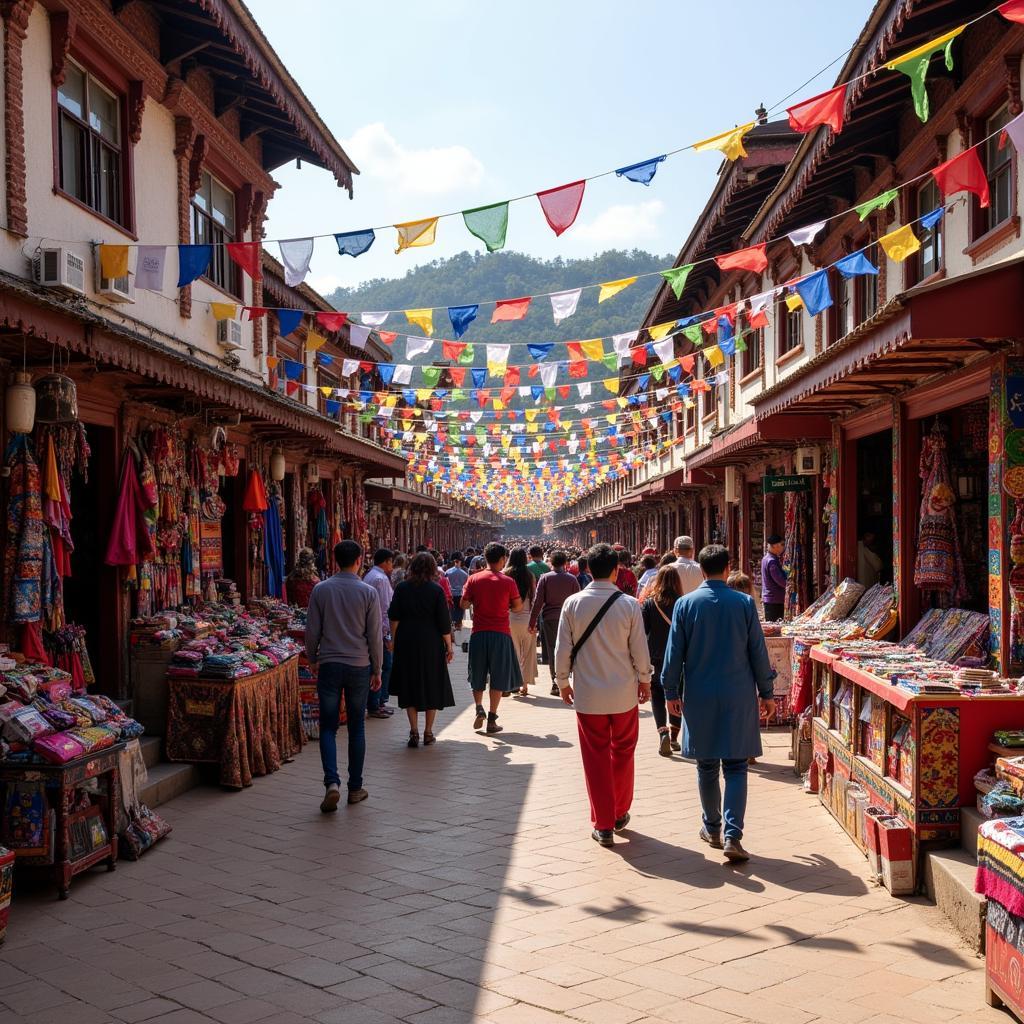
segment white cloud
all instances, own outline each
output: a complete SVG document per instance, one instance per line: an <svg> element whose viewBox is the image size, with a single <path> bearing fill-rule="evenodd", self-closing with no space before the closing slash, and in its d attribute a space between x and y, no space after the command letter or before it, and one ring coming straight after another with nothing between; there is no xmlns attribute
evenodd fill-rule
<svg viewBox="0 0 1024 1024"><path fill-rule="evenodd" d="M577 224L566 237L602 245L632 245L652 241L660 236L659 220L665 209L665 204L660 200L655 199L633 204L621 204L610 206L590 221Z"/></svg>
<svg viewBox="0 0 1024 1024"><path fill-rule="evenodd" d="M361 126L343 145L364 175L388 182L398 191L410 194L436 195L476 186L483 178L484 166L467 147L459 145L413 149L402 146L381 122Z"/></svg>

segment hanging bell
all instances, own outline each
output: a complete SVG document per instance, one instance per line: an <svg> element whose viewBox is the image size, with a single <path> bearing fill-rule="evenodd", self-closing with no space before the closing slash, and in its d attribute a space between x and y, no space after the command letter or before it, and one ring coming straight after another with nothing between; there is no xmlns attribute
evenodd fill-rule
<svg viewBox="0 0 1024 1024"><path fill-rule="evenodd" d="M31 374L17 371L14 375L14 383L7 388L5 396L6 425L9 432L16 434L29 434L33 429L36 417L36 392L31 383Z"/></svg>
<svg viewBox="0 0 1024 1024"><path fill-rule="evenodd" d="M35 384L37 399L36 418L39 423L54 424L76 422L78 418L77 393L75 382L71 378L61 374L49 374L40 378Z"/></svg>

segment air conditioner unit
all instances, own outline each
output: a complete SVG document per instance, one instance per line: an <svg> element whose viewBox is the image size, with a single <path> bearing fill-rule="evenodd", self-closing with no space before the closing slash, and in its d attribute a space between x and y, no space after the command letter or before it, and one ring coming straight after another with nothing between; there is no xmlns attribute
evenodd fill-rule
<svg viewBox="0 0 1024 1024"><path fill-rule="evenodd" d="M45 287L57 288L84 296L86 289L85 261L82 257L62 247L39 248L32 258L32 274L34 282Z"/></svg>
<svg viewBox="0 0 1024 1024"><path fill-rule="evenodd" d="M99 296L112 302L125 303L135 303L135 288L131 273L115 278L103 277L98 247L95 259L95 272L96 290Z"/></svg>
<svg viewBox="0 0 1024 1024"><path fill-rule="evenodd" d="M217 342L219 346L228 351L238 350L243 347L243 326L241 321L237 319L225 319L217 322Z"/></svg>
<svg viewBox="0 0 1024 1024"><path fill-rule="evenodd" d="M741 499L741 483L738 468L733 466L725 466L724 485L724 492L725 502L731 504L739 503Z"/></svg>
<svg viewBox="0 0 1024 1024"><path fill-rule="evenodd" d="M814 475L820 473L820 449L817 447L797 447L795 455L795 470L797 474L808 475Z"/></svg>

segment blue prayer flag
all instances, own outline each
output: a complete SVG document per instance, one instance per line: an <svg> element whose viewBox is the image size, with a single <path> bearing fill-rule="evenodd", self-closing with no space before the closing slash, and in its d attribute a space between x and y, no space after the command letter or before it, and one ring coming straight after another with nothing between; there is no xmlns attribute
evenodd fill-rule
<svg viewBox="0 0 1024 1024"><path fill-rule="evenodd" d="M304 363L285 359L284 362L284 372L286 379L294 381L299 379L302 375L304 368Z"/></svg>
<svg viewBox="0 0 1024 1024"><path fill-rule="evenodd" d="M482 388L486 381L487 372L486 368L475 368L471 368L471 376L473 384L477 388Z"/></svg>
<svg viewBox="0 0 1024 1024"><path fill-rule="evenodd" d="M721 345L721 339L727 340L734 337L734 327L728 316L722 315L717 319L718 335Z"/></svg>
<svg viewBox="0 0 1024 1024"><path fill-rule="evenodd" d="M544 393L545 389L542 385L531 385L531 394L534 401L538 401Z"/></svg>
<svg viewBox="0 0 1024 1024"><path fill-rule="evenodd" d="M411 406L415 405L416 399L415 390L413 389L407 388L402 390L402 396L407 405Z"/></svg>
<svg viewBox="0 0 1024 1024"><path fill-rule="evenodd" d="M682 372L682 368L677 364L669 368L668 373L669 378L675 383L680 380Z"/></svg>
<svg viewBox="0 0 1024 1024"><path fill-rule="evenodd" d="M335 358L331 355L322 353L318 353L318 359L320 364L326 366L330 366L333 362Z"/></svg>
<svg viewBox="0 0 1024 1024"><path fill-rule="evenodd" d="M528 344L528 350L532 358L541 361L548 355L554 346L550 343L544 344L531 344Z"/></svg>
<svg viewBox="0 0 1024 1024"><path fill-rule="evenodd" d="M275 311L277 315L279 323L279 332L282 337L286 336L292 333L300 324L303 314L302 310L277 308Z"/></svg>
<svg viewBox="0 0 1024 1024"><path fill-rule="evenodd" d="M448 313L456 339L460 338L465 333L469 326L476 318L480 305L474 304L472 305L454 306L448 307Z"/></svg>
<svg viewBox="0 0 1024 1024"><path fill-rule="evenodd" d="M666 155L661 155L654 158L620 168L615 171L616 175L641 184L648 186L655 175L659 164L666 159Z"/></svg>
<svg viewBox="0 0 1024 1024"><path fill-rule="evenodd" d="M382 363L378 365L378 370L384 385L390 385L394 376L396 367L392 364Z"/></svg>
<svg viewBox="0 0 1024 1024"><path fill-rule="evenodd" d="M920 221L922 228L929 230L933 229L943 217L945 212L945 207L938 207L921 217Z"/></svg>
<svg viewBox="0 0 1024 1024"><path fill-rule="evenodd" d="M650 373L644 373L638 379L638 391L644 391L648 387L651 377Z"/></svg>
<svg viewBox="0 0 1024 1024"><path fill-rule="evenodd" d="M689 396L691 392L691 388L689 382L679 383L677 387L677 395L684 398Z"/></svg>
<svg viewBox="0 0 1024 1024"><path fill-rule="evenodd" d="M332 417L336 416L340 413L341 405L340 401L333 399L327 399L325 403L326 414Z"/></svg>
<svg viewBox="0 0 1024 1024"><path fill-rule="evenodd" d="M822 269L810 275L797 283L795 287L805 307L812 316L816 316L831 306L833 302L829 286L827 269Z"/></svg>
<svg viewBox="0 0 1024 1024"><path fill-rule="evenodd" d="M373 229L363 229L361 230L335 234L335 240L338 247L339 255L349 255L356 258L366 252L371 246L376 238Z"/></svg>
<svg viewBox="0 0 1024 1024"><path fill-rule="evenodd" d="M869 262L862 249L849 255L840 260L834 265L843 277L848 279L856 275L878 274L878 269Z"/></svg>
<svg viewBox="0 0 1024 1024"><path fill-rule="evenodd" d="M734 354L736 349L736 340L734 334L726 337L722 337L718 342L720 350L724 355L729 356Z"/></svg>
<svg viewBox="0 0 1024 1024"><path fill-rule="evenodd" d="M184 287L205 273L212 258L212 245L186 245L178 245L179 267L178 288Z"/></svg>

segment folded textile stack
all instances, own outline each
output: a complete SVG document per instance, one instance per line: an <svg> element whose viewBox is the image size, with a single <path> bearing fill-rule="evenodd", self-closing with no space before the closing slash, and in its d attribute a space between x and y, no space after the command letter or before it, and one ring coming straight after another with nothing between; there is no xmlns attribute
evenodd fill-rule
<svg viewBox="0 0 1024 1024"><path fill-rule="evenodd" d="M932 658L946 662L954 662L962 658L982 655L986 652L989 627L989 614L955 608L945 609L929 609L922 617L920 621L901 642L902 646L919 648Z"/></svg>
<svg viewBox="0 0 1024 1024"><path fill-rule="evenodd" d="M1017 816L1024 813L1024 799L1016 793L1009 783L999 780L989 791L977 797L977 810L988 819Z"/></svg>
<svg viewBox="0 0 1024 1024"><path fill-rule="evenodd" d="M861 585L847 578L838 588L826 592L800 616L782 626L781 635L805 638L832 639L854 638L875 633L887 624L894 612L894 591L891 585L877 584L865 592Z"/></svg>
<svg viewBox="0 0 1024 1024"><path fill-rule="evenodd" d="M1024 747L1024 730L996 730L993 736L993 742L999 746L1004 747Z"/></svg>
<svg viewBox="0 0 1024 1024"><path fill-rule="evenodd" d="M206 678L220 680L238 679L268 670L291 658L301 650L300 645L290 637L273 637L265 621L240 615L229 627L218 630L215 634L184 643L172 656L168 669L168 676L172 678Z"/></svg>
<svg viewBox="0 0 1024 1024"><path fill-rule="evenodd" d="M1007 693L1010 689L1010 685L1007 680L1001 678L997 672L987 669L959 667L955 675L955 681L962 691L980 693ZM1014 745L1024 745L1024 734L1021 734L1022 738L1020 743Z"/></svg>

